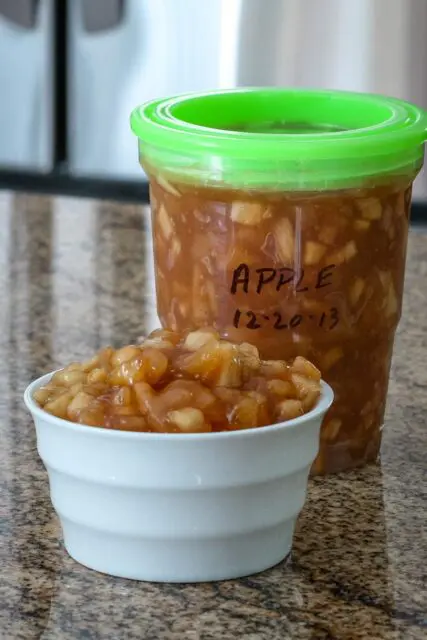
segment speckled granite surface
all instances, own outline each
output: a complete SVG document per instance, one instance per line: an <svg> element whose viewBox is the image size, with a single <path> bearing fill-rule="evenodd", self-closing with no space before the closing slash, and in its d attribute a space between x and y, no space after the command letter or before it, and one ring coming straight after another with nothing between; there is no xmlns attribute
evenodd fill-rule
<svg viewBox="0 0 427 640"><path fill-rule="evenodd" d="M328 640L421 640L427 637L427 233L411 234L404 313L396 346L381 465L345 475L311 481L308 502L299 522L292 560L256 577L224 583L193 586L145 584L102 576L74 563L63 550L58 522L49 502L47 477L36 451L35 434L21 399L25 385L35 376L108 343L125 343L154 325L152 278L146 268L148 234L146 213L136 207L62 198L48 198L0 193L0 639L211 640Z"/></svg>

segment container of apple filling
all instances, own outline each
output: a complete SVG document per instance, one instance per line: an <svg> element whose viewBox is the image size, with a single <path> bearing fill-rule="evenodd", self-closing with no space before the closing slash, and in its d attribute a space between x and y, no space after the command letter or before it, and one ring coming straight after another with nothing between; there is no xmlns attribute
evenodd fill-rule
<svg viewBox="0 0 427 640"><path fill-rule="evenodd" d="M163 326L180 331L213 324L224 337L256 344L264 358L291 359L300 354L314 362L334 389L335 401L322 426L320 452L312 470L318 474L350 469L376 459L379 452L395 331L400 317L412 182L422 166L427 126L427 115L416 106L388 97L340 92L272 89L241 89L155 100L134 110L130 123L139 140L140 161L150 180L158 313Z"/></svg>

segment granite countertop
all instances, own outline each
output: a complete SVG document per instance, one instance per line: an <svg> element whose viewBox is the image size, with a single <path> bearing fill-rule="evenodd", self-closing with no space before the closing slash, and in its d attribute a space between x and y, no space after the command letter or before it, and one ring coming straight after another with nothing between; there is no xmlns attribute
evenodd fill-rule
<svg viewBox="0 0 427 640"><path fill-rule="evenodd" d="M83 357L106 343L127 343L155 325L152 276L147 264L149 233L147 212L141 207L86 200L0 193L0 487L0 638L5 639L208 640L309 640L419 640L427 638L427 419L427 233L413 231L410 237L404 313L396 344L381 463L355 472L310 481L308 502L299 520L292 559L260 575L236 581L195 585L160 585L109 578L78 565L64 552L58 520L49 501L47 476L36 450L35 433L21 398L29 380L72 359Z"/></svg>

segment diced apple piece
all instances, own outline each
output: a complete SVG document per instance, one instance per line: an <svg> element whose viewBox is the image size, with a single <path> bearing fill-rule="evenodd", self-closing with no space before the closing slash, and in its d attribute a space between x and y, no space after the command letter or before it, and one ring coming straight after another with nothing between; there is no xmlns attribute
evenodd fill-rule
<svg viewBox="0 0 427 640"><path fill-rule="evenodd" d="M96 383L101 382L101 383L106 382L107 378L107 372L102 368L96 368L91 370L88 374L87 380L88 384Z"/></svg>
<svg viewBox="0 0 427 640"><path fill-rule="evenodd" d="M203 412L199 409L191 407L186 407L184 408L168 412L167 416L167 420L182 432L191 433L197 433L209 431L211 430L210 426L206 423Z"/></svg>
<svg viewBox="0 0 427 640"><path fill-rule="evenodd" d="M226 416L224 412L224 408L222 404L211 390L199 381L181 379L170 383L167 388L168 396L167 400L169 401L171 397L169 394L173 391L179 394L182 394L182 398L176 397L174 407L178 405L175 403L179 400L179 406L183 406L190 405L202 410L205 416L208 421L222 422L226 422ZM184 394L190 394L186 398L184 402Z"/></svg>
<svg viewBox="0 0 427 640"><path fill-rule="evenodd" d="M209 222L210 218L209 214L206 213L202 210L196 208L196 209L193 210L193 214L197 221L203 224L205 224Z"/></svg>
<svg viewBox="0 0 427 640"><path fill-rule="evenodd" d="M344 246L342 250L342 253L344 257L344 261L348 261L356 255L357 255L357 249L356 245L354 241L350 241L345 245Z"/></svg>
<svg viewBox="0 0 427 640"><path fill-rule="evenodd" d="M343 351L341 347L337 346L330 349L324 354L321 360L322 364L322 371L329 371L336 363L342 359L343 355Z"/></svg>
<svg viewBox="0 0 427 640"><path fill-rule="evenodd" d="M230 420L231 424L240 428L251 428L259 426L259 410L260 404L256 398L246 395L241 398L231 413Z"/></svg>
<svg viewBox="0 0 427 640"><path fill-rule="evenodd" d="M257 402L258 406L257 426L263 426L271 424L273 422L272 417L270 413L268 400L265 394L259 391L251 390L245 393L249 397L253 399Z"/></svg>
<svg viewBox="0 0 427 640"><path fill-rule="evenodd" d="M165 419L165 412L171 404L165 401L167 390L158 395L149 384L145 382L137 382L134 386L135 396L141 413L146 419L149 427L158 432L169 432L174 429L171 425L168 429L169 423Z"/></svg>
<svg viewBox="0 0 427 640"><path fill-rule="evenodd" d="M137 416L138 414L138 409L135 405L131 404L129 405L116 405L114 408L114 415L125 416Z"/></svg>
<svg viewBox="0 0 427 640"><path fill-rule="evenodd" d="M356 306L360 299L365 289L365 282L361 277L357 277L351 286L349 296L351 305Z"/></svg>
<svg viewBox="0 0 427 640"><path fill-rule="evenodd" d="M256 400L259 406L266 404L267 400L266 396L262 393L259 391L254 390L250 390L246 392L245 392L247 396L252 398Z"/></svg>
<svg viewBox="0 0 427 640"><path fill-rule="evenodd" d="M240 362L238 351L235 345L225 342L221 342L219 345L219 349L221 356L221 364L219 374L216 383L219 386L223 386L231 388L240 388L242 381L242 368Z"/></svg>
<svg viewBox="0 0 427 640"><path fill-rule="evenodd" d="M95 368L100 366L99 358L99 354L97 354L90 359L82 363L82 367L81 367L83 371L88 372Z"/></svg>
<svg viewBox="0 0 427 640"><path fill-rule="evenodd" d="M391 317L396 314L399 308L399 305L392 277L390 272L386 271L378 271L378 275L379 277L385 292L383 307L386 317Z"/></svg>
<svg viewBox="0 0 427 640"><path fill-rule="evenodd" d="M130 387L120 387L114 394L112 398L112 404L120 406L129 406L132 402L132 393Z"/></svg>
<svg viewBox="0 0 427 640"><path fill-rule="evenodd" d="M240 394L238 390L224 387L214 387L213 390L214 395L223 403L227 405L236 405L240 398Z"/></svg>
<svg viewBox="0 0 427 640"><path fill-rule="evenodd" d="M362 217L366 220L374 221L380 219L382 215L382 209L381 202L376 198L369 197L371 198L362 199L357 201L357 205L361 213Z"/></svg>
<svg viewBox="0 0 427 640"><path fill-rule="evenodd" d="M103 368L108 371L112 368L111 363L111 358L113 354L113 350L112 347L105 347L98 352L97 357L98 367Z"/></svg>
<svg viewBox="0 0 427 640"><path fill-rule="evenodd" d="M153 384L159 381L168 368L168 357L160 350L152 347L148 347L139 352L138 357L130 361L124 362L110 372L108 379L111 385L128 386L143 381Z"/></svg>
<svg viewBox="0 0 427 640"><path fill-rule="evenodd" d="M68 417L67 414L68 405L72 399L71 393L65 391L65 392L51 400L44 405L44 410L53 415L57 417L66 419Z"/></svg>
<svg viewBox="0 0 427 640"><path fill-rule="evenodd" d="M144 374L144 380L151 384L155 384L159 382L167 371L169 362L167 357L161 350L153 348L145 348L142 353L142 363Z"/></svg>
<svg viewBox="0 0 427 640"><path fill-rule="evenodd" d="M292 224L288 218L283 217L278 220L274 230L274 234L278 256L283 263L288 265L294 263L294 232Z"/></svg>
<svg viewBox="0 0 427 640"><path fill-rule="evenodd" d="M145 418L141 416L131 415L122 415L118 414L111 417L109 426L112 428L123 431L129 431L142 432L151 431L148 427L147 422Z"/></svg>
<svg viewBox="0 0 427 640"><path fill-rule="evenodd" d="M301 356L297 356L294 361L291 367L292 372L299 374L316 381L320 381L321 377L321 373L317 367L309 361Z"/></svg>
<svg viewBox="0 0 427 640"><path fill-rule="evenodd" d="M347 262L353 258L357 253L357 249L356 245L354 241L350 241L345 244L342 248L332 254L330 258L331 263L335 264L339 264Z"/></svg>
<svg viewBox="0 0 427 640"><path fill-rule="evenodd" d="M382 221L382 225L388 236L391 242L395 236L394 214L390 205L386 205L384 209L383 217Z"/></svg>
<svg viewBox="0 0 427 640"><path fill-rule="evenodd" d="M166 341L170 344L177 345L180 340L180 335L170 330L161 328L162 329L156 329L148 335L148 339L153 340L161 340Z"/></svg>
<svg viewBox="0 0 427 640"><path fill-rule="evenodd" d="M394 285L392 280L390 279L385 307L385 311L386 317L390 317L394 316L397 312L399 307L397 298Z"/></svg>
<svg viewBox="0 0 427 640"><path fill-rule="evenodd" d="M170 246L168 257L168 264L171 268L175 266L176 261L179 256L180 255L182 246L180 241L177 237L173 237L171 241Z"/></svg>
<svg viewBox="0 0 427 640"><path fill-rule="evenodd" d="M326 251L326 247L322 244L312 241L308 241L305 243L304 256L303 260L306 266L312 266L318 264L324 255Z"/></svg>
<svg viewBox="0 0 427 640"><path fill-rule="evenodd" d="M82 390L95 398L96 398L107 392L108 388L109 390L109 385L106 383L97 382L95 383L88 384L83 386Z"/></svg>
<svg viewBox="0 0 427 640"><path fill-rule="evenodd" d="M295 389L291 382L279 379L272 379L267 382L267 387L269 392L277 396L285 398L295 398Z"/></svg>
<svg viewBox="0 0 427 640"><path fill-rule="evenodd" d="M303 398L311 387L312 383L307 377L298 373L291 373L291 379L297 391L299 398Z"/></svg>
<svg viewBox="0 0 427 640"><path fill-rule="evenodd" d="M48 391L49 389L49 394L45 401L45 403L57 398L58 397L63 394L67 392L71 394L72 394L72 390L74 386L74 385L68 388L66 388L62 386L57 386L51 385L50 381L47 386Z"/></svg>
<svg viewBox="0 0 427 640"><path fill-rule="evenodd" d="M168 240L171 238L174 232L174 226L173 222L166 209L164 205L160 205L157 215L157 219L159 227L165 239Z"/></svg>
<svg viewBox="0 0 427 640"><path fill-rule="evenodd" d="M321 439L328 441L334 441L338 436L340 429L342 425L342 420L338 419L331 419L322 427L321 434Z"/></svg>
<svg viewBox="0 0 427 640"><path fill-rule="evenodd" d="M139 382L134 385L134 389L137 400L141 412L144 416L150 411L152 404L154 397L155 399L156 394L152 387L148 383L144 382Z"/></svg>
<svg viewBox="0 0 427 640"><path fill-rule="evenodd" d="M247 394L249 397L253 398L257 401L258 405L258 426L263 426L272 424L274 421L269 402L267 396L265 395L266 391L265 388L263 394L259 391L248 391Z"/></svg>
<svg viewBox="0 0 427 640"><path fill-rule="evenodd" d="M93 396L88 394L81 390L71 401L68 405L67 413L67 417L73 420L77 417L78 413L83 409L87 408L94 400Z"/></svg>
<svg viewBox="0 0 427 640"><path fill-rule="evenodd" d="M368 220L356 219L353 224L355 230L360 231L364 231L368 230L371 224L372 223Z"/></svg>
<svg viewBox="0 0 427 640"><path fill-rule="evenodd" d="M159 185L167 192L171 195L173 195L177 197L181 197L181 194L178 189L169 182L164 176L158 175L157 174L156 180Z"/></svg>
<svg viewBox="0 0 427 640"><path fill-rule="evenodd" d="M152 187L150 185L149 190L149 200L150 206L152 210L156 210L158 206L158 202L157 199L154 194Z"/></svg>
<svg viewBox="0 0 427 640"><path fill-rule="evenodd" d="M204 325L208 324L212 314L210 305L210 301L206 291L205 280L202 270L199 265L195 265L193 272L192 291L192 310L194 322L198 325Z"/></svg>
<svg viewBox="0 0 427 640"><path fill-rule="evenodd" d="M128 362L124 362L109 373L108 381L111 385L126 386L134 384L136 382L144 380L144 369L142 361L142 355L141 358L133 360Z"/></svg>
<svg viewBox="0 0 427 640"><path fill-rule="evenodd" d="M182 318L187 318L187 317L189 314L189 303L184 301L180 301L178 305L179 313L180 313Z"/></svg>
<svg viewBox="0 0 427 640"><path fill-rule="evenodd" d="M373 428L375 428L374 423L375 425L375 416L373 413L366 415L363 420L365 432L369 432Z"/></svg>
<svg viewBox="0 0 427 640"><path fill-rule="evenodd" d="M213 381L223 363L223 355L219 347L219 343L209 342L191 354L180 356L175 362L175 367L183 373L200 378L205 381Z"/></svg>
<svg viewBox="0 0 427 640"><path fill-rule="evenodd" d="M82 365L81 364L77 362L72 362L74 363L70 363L66 368L67 371L74 371L72 370L82 371L83 369Z"/></svg>
<svg viewBox="0 0 427 640"><path fill-rule="evenodd" d="M155 337L157 338L149 338L144 341L144 347L148 347L160 350L165 350L172 349L175 345L167 340L160 338Z"/></svg>
<svg viewBox="0 0 427 640"><path fill-rule="evenodd" d="M259 353L257 347L245 342L238 345L238 351L241 361L243 368L243 374L245 379L250 378L254 373L259 371L261 364Z"/></svg>
<svg viewBox="0 0 427 640"><path fill-rule="evenodd" d="M33 395L33 399L39 404L42 406L47 402L49 398L52 394L52 389L48 387L41 387L35 391Z"/></svg>
<svg viewBox="0 0 427 640"><path fill-rule="evenodd" d="M117 350L111 358L111 363L114 368L120 365L125 362L132 360L132 359L141 355L141 350L137 347L133 345L128 345Z"/></svg>
<svg viewBox="0 0 427 640"><path fill-rule="evenodd" d="M245 225L252 226L260 224L264 220L271 217L272 213L268 206L264 204L254 202L234 201L231 207L231 217L232 221Z"/></svg>
<svg viewBox="0 0 427 640"><path fill-rule="evenodd" d="M315 406L319 398L320 393L320 389L311 389L307 394L302 400L302 403L304 411L305 412L311 411Z"/></svg>
<svg viewBox="0 0 427 640"><path fill-rule="evenodd" d="M57 372L53 375L51 380L53 384L60 385L60 386L69 387L79 382L84 383L87 378L87 374L81 370L71 369L66 368Z"/></svg>
<svg viewBox="0 0 427 640"><path fill-rule="evenodd" d="M212 279L206 279L204 283L204 290L207 298L209 302L210 312L211 317L213 318L217 317L218 313L218 296L216 293L214 283Z"/></svg>
<svg viewBox="0 0 427 640"><path fill-rule="evenodd" d="M286 399L277 405L277 412L278 418L284 421L294 419L300 416L304 413L303 407L301 401L296 399Z"/></svg>
<svg viewBox="0 0 427 640"><path fill-rule="evenodd" d="M320 394L320 386L318 382L308 378L298 373L293 373L291 376L292 381L297 391L299 398L302 402L303 407L305 411L310 410L315 404Z"/></svg>
<svg viewBox="0 0 427 640"><path fill-rule="evenodd" d="M274 360L262 360L260 369L261 375L272 378L275 377L281 378L282 377L288 377L290 370L288 365L284 361Z"/></svg>
<svg viewBox="0 0 427 640"><path fill-rule="evenodd" d="M184 346L191 351L196 351L210 342L218 342L220 336L217 332L209 328L203 328L189 333L186 338L184 342Z"/></svg>
<svg viewBox="0 0 427 640"><path fill-rule="evenodd" d="M103 427L105 426L105 414L101 404L94 402L91 405L79 411L76 419L78 423L90 426Z"/></svg>
<svg viewBox="0 0 427 640"><path fill-rule="evenodd" d="M379 278L384 289L387 289L390 281L391 280L391 276L390 272L386 271L379 270L378 273Z"/></svg>
<svg viewBox="0 0 427 640"><path fill-rule="evenodd" d="M173 331L164 329L157 329L149 334L149 335L146 339L142 338L142 343L139 347L143 349L149 347L161 350L166 350L173 349L174 346L176 346L180 339L180 335Z"/></svg>
<svg viewBox="0 0 427 640"><path fill-rule="evenodd" d="M322 312L324 308L323 302L320 300L315 300L308 298L303 298L300 303L302 307L306 310L310 312L318 313L322 313Z"/></svg>
<svg viewBox="0 0 427 640"><path fill-rule="evenodd" d="M137 382L134 386L135 395L138 403L139 409L143 415L148 415L152 408L152 404L156 394L153 388L146 382Z"/></svg>

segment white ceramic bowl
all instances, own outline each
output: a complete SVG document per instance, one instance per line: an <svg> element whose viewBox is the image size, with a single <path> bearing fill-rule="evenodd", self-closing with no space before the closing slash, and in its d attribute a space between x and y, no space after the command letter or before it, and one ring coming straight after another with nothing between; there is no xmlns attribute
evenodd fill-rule
<svg viewBox="0 0 427 640"><path fill-rule="evenodd" d="M163 434L127 432L84 426L56 418L39 408L32 398L34 391L48 382L52 373L35 380L26 390L24 400L35 421L38 452L48 472L52 502L61 522L66 550L75 560L95 570L116 576L149 581L174 582L193 582L229 579L260 572L282 561L290 552L296 519L304 504L309 470L318 451L321 422L333 399L333 392L326 383L322 383L322 395L316 407L310 413L290 421L262 428L207 434Z"/></svg>

